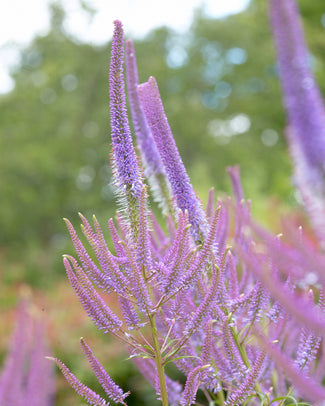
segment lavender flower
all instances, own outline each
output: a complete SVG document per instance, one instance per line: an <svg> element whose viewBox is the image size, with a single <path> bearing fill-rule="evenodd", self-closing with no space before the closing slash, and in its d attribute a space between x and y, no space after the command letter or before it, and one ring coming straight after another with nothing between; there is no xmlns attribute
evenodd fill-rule
<svg viewBox="0 0 325 406"><path fill-rule="evenodd" d="M296 182L315 228L321 237L325 239L325 121L324 104L318 87L311 71L309 57L297 6L295 0L270 0L270 11L274 37L277 49L280 76L284 94L284 103L286 108L289 125L288 132L288 140L295 165L295 178Z"/></svg>
<svg viewBox="0 0 325 406"><path fill-rule="evenodd" d="M96 406L107 406L110 404L107 402L96 393L89 388L77 379L73 373L71 373L64 363L59 360L55 358L52 358L60 369L62 373L68 382L75 391L86 400L89 405Z"/></svg>
<svg viewBox="0 0 325 406"><path fill-rule="evenodd" d="M111 132L113 152L113 166L116 167L118 183L120 187L125 188L131 193L136 196L140 195L142 188L142 182L140 176L137 160L133 147L130 132L126 110L125 93L124 89L123 70L124 42L122 24L117 19L114 23L115 27L112 44L112 55L110 69L110 111L112 132Z"/></svg>
<svg viewBox="0 0 325 406"><path fill-rule="evenodd" d="M126 40L126 73L129 101L132 121L143 163L145 170L145 174L148 179L154 198L160 205L164 213L168 213L172 215L174 211L171 200L170 190L170 186L166 177L165 170L155 143L151 133L146 119L142 109L137 91L137 87L139 83L134 45L131 40Z"/></svg>
<svg viewBox="0 0 325 406"><path fill-rule="evenodd" d="M254 363L254 367L248 372L247 376L244 381L237 390L230 395L225 404L225 406L235 406L239 404L239 402L244 402L250 392L254 391L254 387L257 380L261 372L266 353L262 351L258 356Z"/></svg>
<svg viewBox="0 0 325 406"><path fill-rule="evenodd" d="M94 322L97 327L104 330L104 332L112 331L113 332L121 327L122 322L108 307L93 287L91 283L83 271L78 265L74 258L70 257L68 258L64 258L64 263L69 280L74 290L87 314ZM72 262L73 268L71 266L69 260Z"/></svg>
<svg viewBox="0 0 325 406"><path fill-rule="evenodd" d="M72 225L66 222L79 260L65 255L64 262L69 280L84 309L98 328L111 333L125 343L135 364L154 389L163 406L192 405L200 390L210 405L256 405L256 396L262 396L271 402L279 396L295 396L317 402L325 399L325 391L322 387L324 359L317 359L325 350L322 338L325 333L324 298L313 285L316 300L304 281L311 268L325 287L323 272L325 257L297 229L288 233L292 241L287 244L266 232L252 222L249 203L245 202L237 167L228 169L234 189L235 203L219 201L215 209L213 190L209 194L206 214L197 199L173 139L154 78L136 88L138 82L133 44L127 43L127 74L132 115L144 163L152 169L143 173L150 176L162 176L168 182L179 210L177 221L171 216L166 217L166 233L147 205L147 188L142 182L142 170L138 165L132 145L126 116L123 80L123 34L120 22L115 22L110 79L111 91L113 161L117 183L127 202L127 217L117 213L116 226L111 218L108 223L114 250L109 250L101 227L95 216L93 226L82 216L82 230L92 250L91 255L82 243ZM81 338L81 346L94 372L109 398L124 405L126 394L113 381L97 360L85 341ZM92 405L107 405L106 401L82 384L60 360L56 362L74 389ZM166 374L166 365L171 363L184 375L184 387ZM122 316L113 313L98 290L114 295ZM282 17L275 16L276 33L285 33ZM281 5L275 0L271 0L276 10L293 5L287 0ZM302 128L295 112L290 119L292 127ZM305 138L299 135L297 143L303 152ZM302 106L290 100L289 109ZM293 91L293 82L288 84L289 93ZM308 157L312 157L313 150L308 146ZM284 72L284 81L292 81Z"/></svg>
<svg viewBox="0 0 325 406"><path fill-rule="evenodd" d="M105 391L108 397L115 402L125 404L123 400L130 393L123 393L122 389L117 386L106 372L94 355L92 351L88 345L82 337L80 342L82 349L86 356L95 374Z"/></svg>
<svg viewBox="0 0 325 406"><path fill-rule="evenodd" d="M193 234L196 240L204 240L206 233L206 222L204 213L192 187L174 140L162 105L157 84L152 76L147 83L139 85L138 92L143 109L166 171L178 207L183 211L188 210L189 216L189 220L193 228Z"/></svg>
<svg viewBox="0 0 325 406"><path fill-rule="evenodd" d="M17 324L11 340L11 347L8 354L0 376L0 402L1 406L9 406L13 405L22 406L26 404L36 406L51 406L53 403L53 398L55 390L54 376L51 364L44 356L49 355L49 350L45 342L44 331L44 323L31 311L31 307L26 299L19 306L18 311Z"/></svg>
<svg viewBox="0 0 325 406"><path fill-rule="evenodd" d="M112 149L112 168L115 181L121 200L121 205L125 211L129 224L129 232L132 234L134 242L138 236L137 230L138 222L138 202L141 192L143 186L142 177L135 152L133 147L126 110L125 93L123 75L124 39L122 25L117 19L114 23L115 27L112 43L112 54L110 66L109 82L110 86L110 107L111 127Z"/></svg>
<svg viewBox="0 0 325 406"><path fill-rule="evenodd" d="M210 365L206 365L198 367L197 367L192 370L188 376L185 386L185 387L180 404L182 406L189 406L195 403L196 395L198 388L200 384L200 380L202 371L205 369L210 367Z"/></svg>

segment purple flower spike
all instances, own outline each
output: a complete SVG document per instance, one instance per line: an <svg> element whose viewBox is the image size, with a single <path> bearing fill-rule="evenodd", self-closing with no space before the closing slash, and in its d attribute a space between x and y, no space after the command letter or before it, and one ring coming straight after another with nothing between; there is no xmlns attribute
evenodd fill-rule
<svg viewBox="0 0 325 406"><path fill-rule="evenodd" d="M126 74L130 107L130 108L134 130L139 143L140 150L143 156L143 158L148 170L148 176L152 173L165 175L165 173L163 165L158 151L147 123L145 116L141 107L139 97L137 91L137 87L139 83L135 52L133 42L130 40L126 40Z"/></svg>
<svg viewBox="0 0 325 406"><path fill-rule="evenodd" d="M113 154L113 165L116 172L117 180L117 185L122 188L125 188L135 196L139 196L142 189L142 182L135 152L132 143L126 110L125 89L123 77L124 38L122 24L119 20L114 21L115 27L112 43L112 55L111 59L109 80L110 86L110 104L111 126L111 131Z"/></svg>
<svg viewBox="0 0 325 406"><path fill-rule="evenodd" d="M154 200L158 202L165 213L173 214L174 210L171 200L170 186L168 182L163 164L147 122L146 118L142 109L137 89L139 82L134 45L131 40L126 40L126 75L129 101L134 131L137 138L139 148L145 170L145 174L147 177L153 193Z"/></svg>
<svg viewBox="0 0 325 406"><path fill-rule="evenodd" d="M237 390L230 395L226 403L226 406L235 406L242 402L244 402L250 392L253 392L255 384L261 372L263 365L266 353L262 350L255 361L253 366L247 374L246 378Z"/></svg>
<svg viewBox="0 0 325 406"><path fill-rule="evenodd" d="M192 232L196 241L203 240L206 235L206 219L198 199L196 196L185 168L180 156L166 117L155 78L150 77L148 82L138 86L138 92L145 115L155 141L163 163L178 207L183 211L187 210L189 214L189 221L192 226Z"/></svg>
<svg viewBox="0 0 325 406"><path fill-rule="evenodd" d="M30 332L32 328L32 321L27 309L27 304L24 300L18 310L18 315L17 325L11 341L11 346L0 376L0 404L5 405L14 404L22 402L24 395L23 391L21 389L24 377L22 372L26 361L26 352L27 354L30 338Z"/></svg>
<svg viewBox="0 0 325 406"><path fill-rule="evenodd" d="M82 337L80 342L82 349L88 360L88 361L92 368L98 380L102 386L106 393L108 397L117 403L121 403L125 406L124 398L127 397L129 393L123 393L122 389L117 385L115 383L107 373L94 355L92 351L88 345Z"/></svg>
<svg viewBox="0 0 325 406"><path fill-rule="evenodd" d="M324 238L325 216L325 115L323 100L310 68L307 48L297 6L294 0L270 0L270 7L271 20L277 51L280 74L283 89L285 105L289 122L288 141L295 164L295 179L315 227Z"/></svg>
<svg viewBox="0 0 325 406"><path fill-rule="evenodd" d="M29 371L28 372L28 376L26 380L26 390L25 399L27 399L26 403L35 406L41 406L50 405L55 391L55 381L54 372L51 365L45 356L50 352L45 342L44 332L45 328L44 324L40 320L36 320L34 328L34 341L31 350Z"/></svg>
<svg viewBox="0 0 325 406"><path fill-rule="evenodd" d="M271 19L277 50L280 73L284 95L284 100L288 115L290 125L294 133L295 139L304 152L304 156L311 166L316 166L324 170L325 154L325 123L324 106L321 95L309 66L308 53L296 3L294 0L271 0Z"/></svg>
<svg viewBox="0 0 325 406"><path fill-rule="evenodd" d="M0 374L0 406L9 406L13 405L18 406L26 405L41 406L49 406L52 402L53 397L55 390L55 386L53 368L45 357L50 352L45 341L45 327L41 321L37 316L29 301L25 298L21 302L18 308L16 327L11 340L9 351Z"/></svg>
<svg viewBox="0 0 325 406"><path fill-rule="evenodd" d="M182 406L189 406L195 403L196 395L198 388L200 384L200 377L202 370L208 367L210 365L205 365L207 366L199 366L192 370L188 376L180 404Z"/></svg>
<svg viewBox="0 0 325 406"><path fill-rule="evenodd" d="M279 346L269 343L265 337L265 336L260 333L258 336L258 340L268 354L280 368L282 368L286 376L286 378L294 384L297 390L306 397L309 401L313 402L317 402L324 401L325 397L325 391L323 386L318 382L314 379L303 374L293 364L290 359L287 355L280 351Z"/></svg>
<svg viewBox="0 0 325 406"><path fill-rule="evenodd" d="M75 375L71 373L64 363L59 360L55 358L49 358L54 360L64 376L67 381L76 392L86 400L89 405L96 406L107 406L110 404L107 402L96 393L89 388L77 379Z"/></svg>

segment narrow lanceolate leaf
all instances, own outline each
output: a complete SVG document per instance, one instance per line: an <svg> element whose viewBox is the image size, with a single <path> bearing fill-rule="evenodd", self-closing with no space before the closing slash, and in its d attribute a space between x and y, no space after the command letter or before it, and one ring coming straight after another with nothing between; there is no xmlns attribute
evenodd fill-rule
<svg viewBox="0 0 325 406"><path fill-rule="evenodd" d="M123 75L124 41L124 35L122 25L117 19L114 23L115 27L112 41L112 45L110 69L109 79L110 89L110 105L111 127L111 136L112 140L113 154L118 186L122 188L126 188L128 192L135 196L140 196L142 188L142 182L135 153L132 142L128 121L126 109L125 91Z"/></svg>
<svg viewBox="0 0 325 406"><path fill-rule="evenodd" d="M127 397L129 393L123 393L123 390L117 385L115 383L107 373L94 355L92 351L88 345L82 337L80 342L82 349L85 354L92 369L98 380L105 391L108 397L115 402L124 404L125 405L124 401L125 397Z"/></svg>
<svg viewBox="0 0 325 406"><path fill-rule="evenodd" d="M205 239L206 233L206 219L200 203L195 193L183 163L180 156L167 120L159 93L158 87L155 80L152 76L147 82L138 86L138 92L142 107L165 168L177 206L183 211L187 210L189 214L189 221L192 226L192 232L196 241L201 241Z"/></svg>
<svg viewBox="0 0 325 406"><path fill-rule="evenodd" d="M240 404L246 400L248 395L254 391L254 387L262 369L266 353L262 350L254 361L252 368L248 372L246 377L243 382L237 390L230 395L225 404L225 406L236 406Z"/></svg>
<svg viewBox="0 0 325 406"><path fill-rule="evenodd" d="M168 270L165 277L163 281L163 285L164 289L167 294L172 294L175 290L181 286L184 279L184 271L186 268L184 265L186 258L187 251L189 250L188 237L187 232L188 234L189 225L188 223L187 212L183 213L180 209L178 220L178 226L175 238L172 245L163 260L163 262L165 265L165 269L169 269Z"/></svg>
<svg viewBox="0 0 325 406"><path fill-rule="evenodd" d="M52 358L56 363L65 378L72 388L81 396L86 400L89 405L96 406L107 406L110 404L107 402L96 393L89 388L77 379L75 375L71 373L64 363L59 360L55 358Z"/></svg>
<svg viewBox="0 0 325 406"><path fill-rule="evenodd" d="M325 239L325 124L324 105L321 94L310 67L310 60L298 10L295 0L270 0L270 9L271 19L276 46L281 80L289 124L288 135L288 140L295 164L295 179L316 230L321 237Z"/></svg>
<svg viewBox="0 0 325 406"><path fill-rule="evenodd" d="M99 329L103 329L105 333L109 331L113 332L122 326L122 322L109 308L94 288L86 275L72 256L64 258L64 263L69 280L78 298L87 314ZM71 261L73 268L73 270L70 264Z"/></svg>

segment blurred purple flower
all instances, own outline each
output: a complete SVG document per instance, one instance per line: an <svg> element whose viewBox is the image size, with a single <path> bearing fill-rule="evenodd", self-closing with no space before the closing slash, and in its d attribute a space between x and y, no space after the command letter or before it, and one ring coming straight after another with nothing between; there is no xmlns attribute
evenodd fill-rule
<svg viewBox="0 0 325 406"><path fill-rule="evenodd" d="M325 108L321 94L311 69L310 60L297 5L295 0L270 0L270 15L277 52L279 69L285 106L287 114L288 126L287 132L289 147L291 151L295 166L295 181L316 230L321 238L325 239Z"/></svg>

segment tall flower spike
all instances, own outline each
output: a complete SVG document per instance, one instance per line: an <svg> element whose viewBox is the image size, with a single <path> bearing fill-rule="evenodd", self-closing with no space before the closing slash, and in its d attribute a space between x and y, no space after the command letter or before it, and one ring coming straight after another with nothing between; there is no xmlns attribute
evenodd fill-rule
<svg viewBox="0 0 325 406"><path fill-rule="evenodd" d="M88 316L92 319L94 323L99 329L103 329L106 334L109 331L113 332L122 326L122 322L110 309L94 288L86 275L77 263L73 257L65 257L63 261L64 263L69 281ZM69 261L71 261L73 268L71 266Z"/></svg>
<svg viewBox="0 0 325 406"><path fill-rule="evenodd" d="M92 280L98 284L102 288L108 288L105 277L102 273L97 267L90 257L82 243L78 237L77 234L69 220L65 219L64 220L66 223L68 229L74 246L83 268L89 270L88 273Z"/></svg>
<svg viewBox="0 0 325 406"><path fill-rule="evenodd" d="M180 403L181 406L190 406L195 403L196 395L198 389L200 384L200 374L202 370L209 367L209 365L204 365L206 366L201 366L197 367L191 371L187 378L184 391Z"/></svg>
<svg viewBox="0 0 325 406"><path fill-rule="evenodd" d="M131 232L136 240L137 234L137 204L143 185L135 151L133 147L131 135L127 116L125 94L125 89L123 77L124 39L123 29L121 22L116 19L114 33L112 41L112 54L111 58L109 79L110 87L110 105L111 127L112 149L112 160L113 172L115 175L115 181L118 187L122 197L126 196L127 208L127 215L131 224Z"/></svg>
<svg viewBox="0 0 325 406"><path fill-rule="evenodd" d="M137 91L137 87L139 83L134 45L131 40L126 40L126 75L130 109L134 131L137 138L139 148L144 166L147 169L145 173L148 178L155 200L161 204L162 208L166 213L173 214L170 192L170 187L167 180L164 167L144 114L142 109Z"/></svg>
<svg viewBox="0 0 325 406"><path fill-rule="evenodd" d="M149 233L148 220L147 199L147 194L145 186L141 193L140 199L139 212L139 232L137 244L136 255L136 261L138 266L142 269L145 274L147 274L151 271L152 267L152 260L150 248Z"/></svg>
<svg viewBox="0 0 325 406"><path fill-rule="evenodd" d="M44 325L37 318L37 314L33 313L29 302L25 299L20 304L18 310L18 316L16 328L11 341L11 347L5 362L0 378L0 406L22 405L45 406L51 404L55 389L54 376L52 365L45 359L45 355L48 355L49 351L45 343L44 330Z"/></svg>
<svg viewBox="0 0 325 406"><path fill-rule="evenodd" d="M146 276L144 270L137 264L136 257L135 253L124 243L123 244L128 258L130 263L130 267L132 271L132 276L130 277L132 281L133 288L132 292L135 299L137 303L139 310L144 313L151 310L152 306L152 303L147 285L146 284Z"/></svg>
<svg viewBox="0 0 325 406"><path fill-rule="evenodd" d="M18 404L22 401L24 396L22 392L22 388L24 379L23 372L26 362L26 355L28 352L29 338L30 340L29 334L32 328L32 321L27 309L27 305L26 301L23 301L18 308L17 320L17 324L11 340L11 346L0 377L0 404L3 405Z"/></svg>
<svg viewBox="0 0 325 406"><path fill-rule="evenodd" d="M129 393L123 393L122 389L117 385L115 383L107 373L94 355L92 351L88 345L82 337L80 343L83 351L87 358L89 363L93 370L93 371L101 385L110 399L117 403L121 403L125 406L124 398L128 396Z"/></svg>
<svg viewBox="0 0 325 406"><path fill-rule="evenodd" d="M67 381L74 390L87 401L87 403L93 406L107 406L110 404L107 402L96 393L89 388L77 379L75 375L71 373L64 363L59 360L55 358L49 358L50 359L54 360L64 376Z"/></svg>
<svg viewBox="0 0 325 406"><path fill-rule="evenodd" d="M323 100L310 68L307 48L297 6L294 0L270 0L270 14L277 51L280 74L284 96L284 101L289 122L288 140L295 164L295 179L316 230L321 237L325 239L325 117Z"/></svg>
<svg viewBox="0 0 325 406"><path fill-rule="evenodd" d="M228 406L235 406L242 402L244 402L248 394L253 391L256 382L261 372L266 354L263 350L258 356L255 361L253 367L251 368L243 382L237 390L230 395L225 405Z"/></svg>
<svg viewBox="0 0 325 406"><path fill-rule="evenodd" d="M163 163L178 207L183 211L188 210L189 216L189 221L192 226L192 232L196 241L205 240L207 224L205 216L200 203L196 196L185 168L180 156L165 114L158 87L155 78L150 77L148 82L138 86L138 92L143 109L152 134L155 141Z"/></svg>
<svg viewBox="0 0 325 406"><path fill-rule="evenodd" d="M186 327L185 334L187 336L191 335L204 321L209 315L209 311L211 306L216 306L215 303L216 296L218 292L219 284L218 286L219 279L219 275L220 271L215 267L213 270L213 273L210 287L204 298L196 310L193 314Z"/></svg>
<svg viewBox="0 0 325 406"><path fill-rule="evenodd" d="M49 355L49 350L45 342L44 331L44 325L40 320L36 320L34 328L34 340L29 362L30 363L26 385L26 392L25 399L28 401L25 403L35 406L41 406L50 405L52 400L55 389L55 380L52 365L44 356Z"/></svg>

